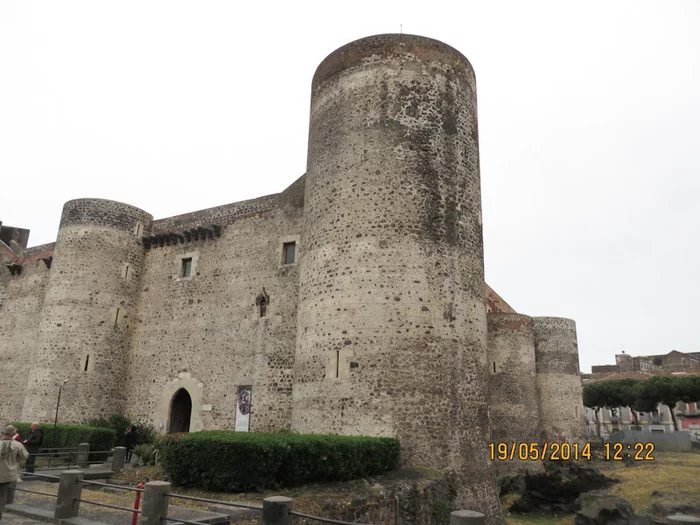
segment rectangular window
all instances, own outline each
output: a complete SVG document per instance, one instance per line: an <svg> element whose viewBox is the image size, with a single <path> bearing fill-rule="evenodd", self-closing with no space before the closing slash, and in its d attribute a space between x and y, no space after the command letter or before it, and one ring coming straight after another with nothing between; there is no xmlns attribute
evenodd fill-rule
<svg viewBox="0 0 700 525"><path fill-rule="evenodd" d="M192 263L192 258L183 258L181 261L181 268L180 277L190 277L191 273Z"/></svg>
<svg viewBox="0 0 700 525"><path fill-rule="evenodd" d="M284 264L291 264L295 262L295 254L296 242L290 242L288 243L284 243L283 248L283 258Z"/></svg>

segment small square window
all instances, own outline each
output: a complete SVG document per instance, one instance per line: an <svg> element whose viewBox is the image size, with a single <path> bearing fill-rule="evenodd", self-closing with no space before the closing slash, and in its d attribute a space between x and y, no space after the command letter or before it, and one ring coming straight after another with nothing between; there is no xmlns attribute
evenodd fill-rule
<svg viewBox="0 0 700 525"><path fill-rule="evenodd" d="M291 264L295 262L296 242L283 243L283 260L284 264Z"/></svg>
<svg viewBox="0 0 700 525"><path fill-rule="evenodd" d="M191 273L192 265L192 258L183 258L181 261L181 266L180 277L190 277Z"/></svg>

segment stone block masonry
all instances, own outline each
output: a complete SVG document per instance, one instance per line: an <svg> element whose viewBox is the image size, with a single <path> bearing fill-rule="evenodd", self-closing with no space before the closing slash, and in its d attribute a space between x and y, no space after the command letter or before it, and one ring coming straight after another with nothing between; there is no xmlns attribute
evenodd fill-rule
<svg viewBox="0 0 700 525"><path fill-rule="evenodd" d="M523 464L495 465L488 459L490 441L578 440L584 434L575 322L557 318L531 318L518 313L484 283L476 87L474 71L464 55L439 41L411 35L381 35L356 41L331 53L320 65L313 79L307 172L281 193L159 220L128 204L96 199L78 199L65 204L56 244L26 249L26 229L0 226L0 398L0 419L52 421L58 387L68 378L58 419L63 422L79 422L117 412L155 425L161 433L215 429L308 432L400 437L404 465L442 470L456 484L453 506L484 512L490 525L504 523L493 479L523 468Z"/></svg>

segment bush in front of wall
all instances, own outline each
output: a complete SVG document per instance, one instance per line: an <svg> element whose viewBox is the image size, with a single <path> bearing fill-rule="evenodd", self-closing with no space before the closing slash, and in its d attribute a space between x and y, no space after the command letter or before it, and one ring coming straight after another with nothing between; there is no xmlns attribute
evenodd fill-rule
<svg viewBox="0 0 700 525"><path fill-rule="evenodd" d="M170 435L155 445L160 454L159 463L163 466L171 481L177 485L217 491L241 491L294 486L310 482L342 481L376 475L398 468L400 459L400 445L398 439L351 436L286 434L282 433L247 433L222 431Z"/></svg>
<svg viewBox="0 0 700 525"><path fill-rule="evenodd" d="M56 448L75 449L82 443L89 443L91 451L102 452L98 454L90 454L90 461L99 461L106 460L108 453L113 447L116 437L114 430L107 428L100 428L83 425L56 425L55 437L53 424L38 425L43 435L42 449ZM26 440L31 431L31 423L10 423L19 429L22 442Z"/></svg>

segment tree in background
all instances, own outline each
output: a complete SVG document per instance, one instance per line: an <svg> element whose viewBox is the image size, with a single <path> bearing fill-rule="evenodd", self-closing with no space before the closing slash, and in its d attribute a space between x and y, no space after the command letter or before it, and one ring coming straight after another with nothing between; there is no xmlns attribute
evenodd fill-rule
<svg viewBox="0 0 700 525"><path fill-rule="evenodd" d="M672 420L674 426L674 430L678 430L675 412L676 405L682 398L681 386L677 378L669 376L656 376L642 382L635 388L635 393L637 397L637 405L641 411L655 411L659 403L669 406Z"/></svg>
<svg viewBox="0 0 700 525"><path fill-rule="evenodd" d="M700 376L654 376L647 380L628 379L605 381L601 381L584 385L583 390L584 405L593 409L595 413L597 433L600 438L600 429L599 410L603 408L626 407L630 408L637 428L639 428L638 411L645 412L655 412L660 403L669 406L675 431L679 430L674 410L678 402L682 401L686 403L700 401Z"/></svg>
<svg viewBox="0 0 700 525"><path fill-rule="evenodd" d="M629 408L634 420L634 424L636 431L641 429L638 418L638 412L635 407L636 397L634 390L637 384L641 382L641 381L634 379L624 379L615 381L615 387L617 400L621 406Z"/></svg>

